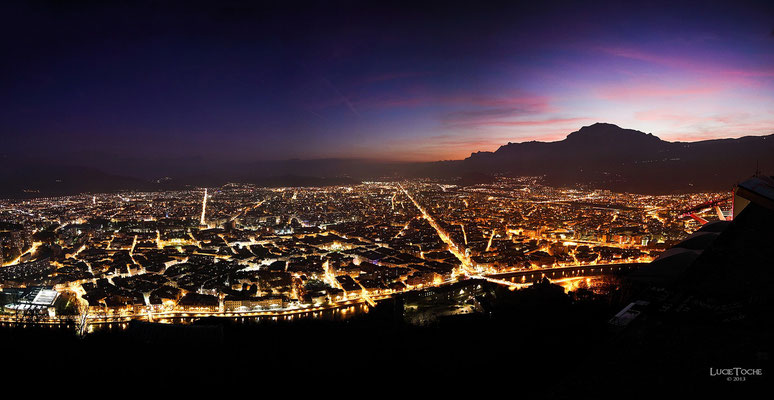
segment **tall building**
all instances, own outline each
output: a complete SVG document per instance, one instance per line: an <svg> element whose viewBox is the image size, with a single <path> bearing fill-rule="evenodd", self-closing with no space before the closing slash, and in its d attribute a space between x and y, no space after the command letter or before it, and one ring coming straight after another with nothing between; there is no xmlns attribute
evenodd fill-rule
<svg viewBox="0 0 774 400"><path fill-rule="evenodd" d="M203 198L202 204L202 208L200 220L200 225L206 225L205 218L206 209L207 201L207 188L205 188Z"/></svg>

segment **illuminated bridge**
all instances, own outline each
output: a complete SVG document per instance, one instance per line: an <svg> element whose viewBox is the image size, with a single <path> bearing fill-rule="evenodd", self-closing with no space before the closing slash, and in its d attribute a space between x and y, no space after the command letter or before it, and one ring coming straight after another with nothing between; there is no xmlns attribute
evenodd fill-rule
<svg viewBox="0 0 774 400"><path fill-rule="evenodd" d="M541 281L545 277L551 280L588 276L593 276L611 274L623 274L631 272L648 263L619 263L617 264L605 264L561 267L537 269L486 275L486 278L491 281L499 281L505 284L509 282L515 284L528 284Z"/></svg>

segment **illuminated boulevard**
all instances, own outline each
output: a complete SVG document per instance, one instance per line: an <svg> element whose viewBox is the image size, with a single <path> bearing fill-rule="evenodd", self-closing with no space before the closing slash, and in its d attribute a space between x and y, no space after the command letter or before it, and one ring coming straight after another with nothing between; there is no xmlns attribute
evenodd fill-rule
<svg viewBox="0 0 774 400"><path fill-rule="evenodd" d="M553 279L567 279L604 273L607 272L636 269L639 263L607 264L592 266L587 265L567 266L556 268L547 268L490 275L483 275L475 271L475 267L470 259L465 253L465 249L461 249L450 237L435 220L414 198L402 185L398 184L398 186L417 208L436 231L440 239L449 246L449 251L457 257L462 264L465 275L474 279L484 279L491 282L516 288L538 281L544 277L549 277Z"/></svg>

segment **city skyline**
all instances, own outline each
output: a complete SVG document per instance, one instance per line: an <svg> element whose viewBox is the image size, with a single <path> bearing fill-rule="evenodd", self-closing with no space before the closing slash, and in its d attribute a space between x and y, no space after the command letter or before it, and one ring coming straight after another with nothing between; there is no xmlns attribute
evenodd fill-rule
<svg viewBox="0 0 774 400"><path fill-rule="evenodd" d="M169 0L100 1L10 0L0 3L0 156L0 340L3 358L0 374L11 386L32 379L41 387L78 395L138 389L146 394L216 385L221 389L271 390L298 398L306 393L363 396L378 391L426 397L470 389L485 397L504 385L521 396L545 398L668 397L748 398L770 386L774 262L774 1L713 1L525 1Z"/></svg>
<svg viewBox="0 0 774 400"><path fill-rule="evenodd" d="M602 2L581 5L566 1L543 5L426 3L409 7L341 2L331 3L253 4L239 1L217 5L208 2L108 4L5 3L4 50L16 61L5 66L2 82L8 94L2 103L3 154L21 153L60 158L93 152L138 157L199 157L238 160L339 157L410 161L461 159L476 151L491 151L508 142L559 140L581 126L604 121L654 134L668 141L689 141L774 133L774 34L771 24L774 8L767 2L726 3L718 2L637 5Z"/></svg>

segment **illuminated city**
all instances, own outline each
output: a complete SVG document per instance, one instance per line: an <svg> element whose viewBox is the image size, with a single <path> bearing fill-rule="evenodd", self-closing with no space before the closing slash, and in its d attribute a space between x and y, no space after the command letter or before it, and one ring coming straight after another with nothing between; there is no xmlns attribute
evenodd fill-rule
<svg viewBox="0 0 774 400"><path fill-rule="evenodd" d="M475 390L478 397L508 393L527 398L751 398L770 389L774 304L774 6L771 1L453 1L247 0L21 1L0 2L0 46L5 59L0 77L0 376L8 387L33 379L36 388L105 396L140 389L145 397L213 385L222 390L272 390L286 396L402 396L439 398Z"/></svg>
<svg viewBox="0 0 774 400"><path fill-rule="evenodd" d="M393 182L366 182L353 186L270 189L232 183L218 188L170 192L98 194L2 202L4 267L1 271L4 292L31 286L44 286L58 301L58 306L48 308L11 304L1 321L18 322L27 319L56 324L76 320L89 332L103 324L123 323L132 319L182 323L205 316L276 318L315 317L323 310L366 309L378 300L409 291L448 285L465 279L482 279L515 289L529 285L549 275L568 290L591 285L610 273L651 261L700 227L701 215L686 219L683 210L717 199L730 206L730 193L705 193L655 196L615 193L605 190L554 188L542 184L540 177L500 178L494 183L463 187L424 180ZM718 206L701 209L705 219L717 219L729 213Z"/></svg>

